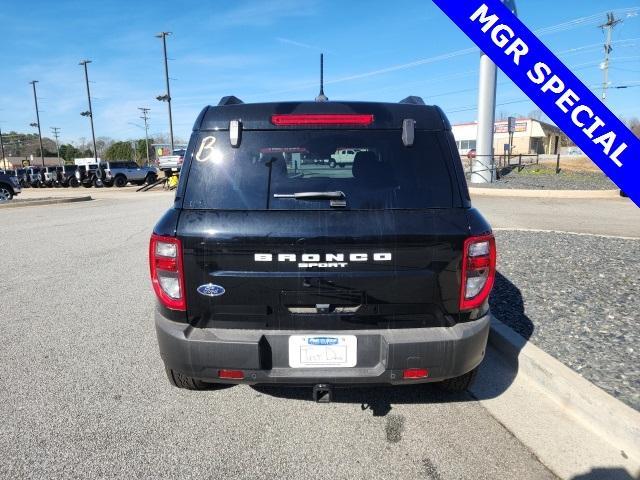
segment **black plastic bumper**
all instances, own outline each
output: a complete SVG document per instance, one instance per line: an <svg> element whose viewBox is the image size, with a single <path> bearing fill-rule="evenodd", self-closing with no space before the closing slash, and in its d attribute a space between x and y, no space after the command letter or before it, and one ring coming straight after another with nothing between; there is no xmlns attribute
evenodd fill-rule
<svg viewBox="0 0 640 480"><path fill-rule="evenodd" d="M344 331L336 332L317 332L194 328L187 324L171 321L156 311L155 322L161 356L167 367L188 376L210 382L258 384L307 385L322 383L337 385L344 384L401 384L437 381L462 375L479 365L484 356L490 325L490 313L478 320L459 324L452 327ZM288 358L288 341L290 335L301 335L306 333L327 335L332 333L357 336L357 366L348 368L290 368ZM427 368L430 376L417 380L402 380L403 370L412 368ZM220 369L243 370L244 380L220 380L217 375Z"/></svg>

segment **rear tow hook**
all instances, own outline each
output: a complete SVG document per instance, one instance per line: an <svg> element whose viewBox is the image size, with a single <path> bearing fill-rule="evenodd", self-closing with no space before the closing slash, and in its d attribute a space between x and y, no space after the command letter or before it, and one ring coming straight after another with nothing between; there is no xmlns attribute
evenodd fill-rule
<svg viewBox="0 0 640 480"><path fill-rule="evenodd" d="M331 386L327 384L318 384L313 386L313 400L318 403L328 403L332 402L333 398L333 391Z"/></svg>

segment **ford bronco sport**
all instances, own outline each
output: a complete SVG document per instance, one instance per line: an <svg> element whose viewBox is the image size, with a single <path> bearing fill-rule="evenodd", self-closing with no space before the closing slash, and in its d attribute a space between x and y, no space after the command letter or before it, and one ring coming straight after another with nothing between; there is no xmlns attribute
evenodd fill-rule
<svg viewBox="0 0 640 480"><path fill-rule="evenodd" d="M468 388L484 355L490 323L488 297L494 283L496 252L491 228L471 202L449 122L440 108L426 105L417 97L409 97L398 104L353 102L297 102L245 104L235 97L224 97L218 106L205 108L197 118L186 153L173 207L156 224L150 242L150 273L157 300L155 320L160 351L171 384L188 389L209 388L216 383L312 385L316 400L330 400L333 387L361 384L407 384L436 381L448 391ZM351 165L335 169L327 164L337 151L345 149L356 152ZM302 163L301 156L325 160L319 163Z"/></svg>

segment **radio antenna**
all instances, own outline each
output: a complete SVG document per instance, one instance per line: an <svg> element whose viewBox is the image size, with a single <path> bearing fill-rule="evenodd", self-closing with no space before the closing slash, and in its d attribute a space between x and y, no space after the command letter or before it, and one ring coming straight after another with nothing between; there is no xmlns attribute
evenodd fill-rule
<svg viewBox="0 0 640 480"><path fill-rule="evenodd" d="M323 86L323 55L321 52L320 59L320 90L319 94L314 101L319 102L325 102L329 100L324 93Z"/></svg>

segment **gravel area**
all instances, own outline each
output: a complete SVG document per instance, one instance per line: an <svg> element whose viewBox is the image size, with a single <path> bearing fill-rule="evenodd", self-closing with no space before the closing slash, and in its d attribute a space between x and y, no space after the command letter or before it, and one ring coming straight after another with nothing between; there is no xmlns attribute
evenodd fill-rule
<svg viewBox="0 0 640 480"><path fill-rule="evenodd" d="M640 309L640 241L572 234L499 231L496 235L498 248L498 266L499 276L491 300L492 309L496 317L541 348L598 386L635 409L640 411L640 333L638 327L638 313Z"/></svg>
<svg viewBox="0 0 640 480"><path fill-rule="evenodd" d="M544 166L531 165L518 172L517 168L509 172L504 172L501 178L493 183L489 184L472 184L473 187L490 188L519 189L573 190L605 190L618 189L610 179L600 172L577 171L563 170L556 175L555 169ZM467 172L467 181L470 175Z"/></svg>

